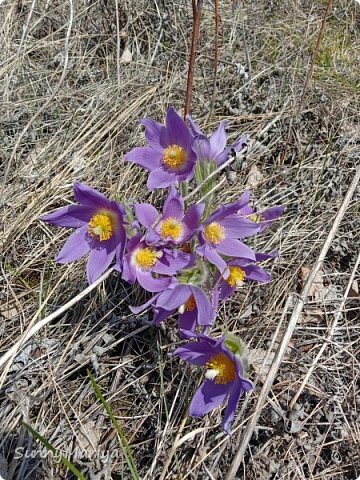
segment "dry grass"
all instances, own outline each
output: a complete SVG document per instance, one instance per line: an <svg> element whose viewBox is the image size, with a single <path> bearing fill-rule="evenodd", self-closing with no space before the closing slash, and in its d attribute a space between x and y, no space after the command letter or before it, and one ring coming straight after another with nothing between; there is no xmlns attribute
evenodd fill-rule
<svg viewBox="0 0 360 480"><path fill-rule="evenodd" d="M252 193L260 207L283 203L287 211L275 230L255 241L259 250L279 249L280 258L269 266L274 278L269 286L244 288L221 308L214 336L224 328L243 337L253 352L252 377L258 386L239 411L235 436L229 441L218 427L222 415L219 410L199 420L187 419L186 408L200 377L170 355L178 341L172 321L158 329L148 326L146 315L135 319L127 307L145 298L114 275L24 345L7 372L0 393L0 474L7 479L63 479L66 474L62 466L48 458L15 458L15 448L39 450L20 423L25 419L56 447L68 453L82 448L82 456L74 462L88 479L128 478L115 432L92 391L85 369L90 368L123 428L143 479L225 479L266 376L261 366L270 367L278 339L284 331L293 306L283 309L292 292L300 293L307 273L316 261L359 162L359 10L354 2L339 0L331 12L320 51L316 55L313 78L299 116L295 116L326 4L322 1L247 2L231 10L232 1L220 2L221 28L217 90L213 116L209 119L212 87L214 26L210 2L204 8L193 98L193 115L209 132L222 118L230 118L232 140L245 130L254 140L242 169L232 167L237 180L224 182L216 195L217 204L235 200L251 180L255 166L261 173ZM0 71L1 84L0 173L3 177L1 201L1 235L0 352L5 353L32 323L50 314L86 287L83 261L67 266L55 265L54 256L69 233L41 224L39 215L72 201L71 184L76 178L124 201L143 200L161 201L159 193L147 194L143 171L122 161L124 153L144 139L136 120L146 115L161 120L168 105L183 109L191 22L190 2L111 1L75 2L10 0L0 5L1 31ZM359 222L360 206L358 189L348 208L308 298L236 477L246 479L354 479L360 475L360 345L358 272ZM313 371L295 404L291 403L310 367ZM115 452L112 459L94 458L98 452ZM124 64L122 54L129 47L133 61ZM239 73L241 64L252 72L249 80Z"/></svg>

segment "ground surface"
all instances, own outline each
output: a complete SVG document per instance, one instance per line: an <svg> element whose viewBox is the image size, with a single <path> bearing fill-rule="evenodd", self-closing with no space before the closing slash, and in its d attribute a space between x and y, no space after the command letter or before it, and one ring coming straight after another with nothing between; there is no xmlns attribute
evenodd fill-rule
<svg viewBox="0 0 360 480"><path fill-rule="evenodd" d="M205 2L194 88L192 114L209 133L222 118L231 120L230 139L247 131L253 139L243 166L233 165L216 197L217 204L235 200L248 185L259 208L283 203L287 210L275 229L256 243L259 250L278 248L280 257L270 268L274 280L269 286L244 288L220 310L215 336L224 328L243 337L252 351L252 376L257 388L238 411L231 441L220 430L221 410L198 420L186 419L186 408L200 376L169 355L178 343L173 321L158 329L146 326L147 316L133 317L127 306L145 299L142 293L124 284L116 274L37 334L21 351L2 378L0 417L0 474L7 479L68 479L60 462L45 457L20 423L25 420L71 458L88 479L130 478L115 432L93 392L85 370L90 368L123 428L142 479L225 479L277 347L272 341L289 294L300 292L325 240L360 160L359 91L359 38L360 10L352 0L334 2L303 104L300 100L327 2L289 1L247 2L221 2L220 60L213 114L209 116L213 85L213 48L214 36L212 4ZM44 225L37 219L41 214L73 201L71 185L76 178L121 199L160 202L159 194L147 194L144 171L123 161L124 153L145 140L137 119L148 115L161 121L168 105L183 110L191 27L190 1L62 1L5 1L0 7L1 29L0 72L2 97L0 123L0 172L5 184L1 197L0 352L5 353L29 326L57 309L87 286L83 261L67 266L56 265L53 259L69 232ZM355 479L360 476L360 377L359 270L344 295L358 258L360 202L357 189L313 286L237 474L240 479ZM313 362L316 366L292 409L290 403ZM280 330L280 337L291 311L291 303ZM16 447L34 455L16 455ZM326 348L318 359L317 354L328 337Z"/></svg>

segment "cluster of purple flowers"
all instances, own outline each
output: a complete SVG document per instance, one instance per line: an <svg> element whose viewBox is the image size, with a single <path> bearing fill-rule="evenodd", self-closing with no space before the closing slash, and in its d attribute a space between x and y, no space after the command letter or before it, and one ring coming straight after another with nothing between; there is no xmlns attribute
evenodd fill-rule
<svg viewBox="0 0 360 480"><path fill-rule="evenodd" d="M231 151L241 151L249 141L245 135L228 147L225 122L221 122L216 131L208 138L188 116L189 128L172 107L167 113L165 126L150 119L142 119L148 146L134 148L125 156L125 160L137 164L149 171L147 186L150 191L157 188L168 188L168 193L161 212L149 203L137 203L126 207L82 183L74 182L74 196L78 204L59 209L43 217L43 221L57 226L76 228L67 240L57 257L59 263L68 263L88 254L87 275L89 283L93 283L112 263L130 285L136 282L153 295L144 305L130 308L136 314L152 307L155 325L178 313L179 336L190 341L173 352L187 362L205 368L205 379L190 403L190 416L197 417L206 414L226 400L227 404L222 427L228 433L241 393L252 389L252 383L247 377L246 349L243 343L230 334L216 340L206 334L214 323L219 305L230 297L238 287L249 281L263 283L270 282L271 276L258 264L276 255L256 252L244 243L244 239L262 233L282 214L283 208L279 205L259 213L250 206L250 191L245 191L238 201L221 206L211 212L211 195L206 196L216 184L216 176L207 177L229 158ZM202 191L204 202L185 206L185 200L178 190L183 181L186 185L193 177ZM130 207L132 211L131 220L128 214Z"/></svg>

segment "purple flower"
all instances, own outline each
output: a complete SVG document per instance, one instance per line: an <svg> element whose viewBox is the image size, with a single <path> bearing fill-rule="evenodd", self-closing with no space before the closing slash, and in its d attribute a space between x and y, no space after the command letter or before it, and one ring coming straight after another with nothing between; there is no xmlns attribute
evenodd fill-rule
<svg viewBox="0 0 360 480"><path fill-rule="evenodd" d="M184 214L184 200L173 185L170 188L169 194L164 204L162 216L160 215L156 208L149 204L134 204L135 213L139 223L148 229L146 237L146 241L151 244L161 242L166 243L182 244L189 241L199 226L201 216L205 208L205 204L197 204L190 206L186 214Z"/></svg>
<svg viewBox="0 0 360 480"><path fill-rule="evenodd" d="M261 233L265 230L276 220L283 214L284 210L284 206L277 206L271 207L261 212L258 212L257 209L253 208L248 205L239 208L238 215L245 217L259 225L259 233Z"/></svg>
<svg viewBox="0 0 360 480"><path fill-rule="evenodd" d="M193 334L194 337L198 338L198 342L191 342L186 345L175 350L174 354L193 365L205 367L205 380L195 394L191 402L189 412L192 417L199 417L211 411L217 407L223 402L227 401L227 405L222 424L223 428L226 433L231 434L230 425L234 417L236 408L240 397L243 391L250 391L253 387L253 383L244 377L245 373L246 361L244 353L244 346L236 337L230 336L225 336L218 340L213 339L203 334Z"/></svg>
<svg viewBox="0 0 360 480"><path fill-rule="evenodd" d="M58 209L40 219L56 226L78 228L70 236L59 253L56 259L59 263L67 263L78 259L90 251L87 265L87 275L89 283L93 283L110 265L116 256L117 264L121 267L126 238L124 224L125 210L119 203L107 199L104 195L82 183L75 182L73 188L75 198L80 205L72 205Z"/></svg>
<svg viewBox="0 0 360 480"><path fill-rule="evenodd" d="M222 121L215 132L208 137L202 132L194 121L190 116L187 116L193 134L195 138L194 149L197 155L197 159L202 162L210 162L214 163L218 166L222 165L228 158L229 154L232 149L239 153L248 143L248 135L242 135L235 143L226 148L227 138L225 127L229 121Z"/></svg>
<svg viewBox="0 0 360 480"><path fill-rule="evenodd" d="M193 150L194 138L185 123L173 108L169 108L166 117L166 126L163 125L150 119L144 119L139 122L145 127L145 133L149 146L145 147L137 147L132 150L125 156L125 160L135 163L150 171L147 183L148 188L150 191L156 188L165 188L177 181L179 182L191 179L194 174L196 155Z"/></svg>
<svg viewBox="0 0 360 480"><path fill-rule="evenodd" d="M174 279L165 290L159 293L154 296L144 304L138 307L130 307L131 311L136 314L140 313L150 306L154 308L154 317L153 322L157 324L163 321L172 315L177 311L180 313L178 319L180 332L186 330L194 331L197 325L201 327L208 327L213 324L216 314L215 308L209 298L201 288L195 285L179 283Z"/></svg>
<svg viewBox="0 0 360 480"><path fill-rule="evenodd" d="M170 251L165 248L157 248L147 244L143 239L140 233L129 240L127 248L128 253L124 257L122 278L132 284L137 280L144 289L150 292L159 292L164 290L169 286L172 279L170 276L175 275L179 269L187 268L193 264L193 256L177 250ZM169 276L154 277L152 273Z"/></svg>
<svg viewBox="0 0 360 480"><path fill-rule="evenodd" d="M247 204L249 200L250 193L246 190L239 201L221 207L212 214L207 219L200 228L199 241L199 245L196 250L199 254L205 257L210 263L214 264L225 278L230 274L225 261L220 254L232 257L239 257L251 260L255 260L255 252L238 239L257 234L259 230L259 225L245 218L234 214Z"/></svg>
<svg viewBox="0 0 360 480"><path fill-rule="evenodd" d="M271 275L267 273L264 269L248 260L238 258L227 263L230 272L229 276L225 279L219 275L215 280L215 284L219 287L219 296L220 300L225 301L231 296L237 287L241 286L243 282L252 281L267 283L271 280Z"/></svg>

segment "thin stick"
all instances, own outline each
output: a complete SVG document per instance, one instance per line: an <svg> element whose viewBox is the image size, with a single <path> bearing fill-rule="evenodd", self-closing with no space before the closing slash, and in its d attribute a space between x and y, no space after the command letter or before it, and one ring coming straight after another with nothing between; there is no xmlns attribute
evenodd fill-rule
<svg viewBox="0 0 360 480"><path fill-rule="evenodd" d="M9 359L8 369L11 365L12 361L24 343L32 337L45 326L68 310L93 290L109 276L114 269L110 268L100 277L93 283L57 310L32 326L31 325L37 318L45 306L52 292L48 296L41 305L31 321L29 326L31 326L13 346L0 358L0 370Z"/></svg>
<svg viewBox="0 0 360 480"><path fill-rule="evenodd" d="M210 108L209 115L209 119L212 117L214 106L216 94L216 88L217 76L219 57L219 29L220 25L219 4L219 0L215 0L215 29L214 52L214 61L213 80L212 95Z"/></svg>
<svg viewBox="0 0 360 480"><path fill-rule="evenodd" d="M304 286L300 295L291 294L295 300L292 314L289 323L277 350L256 404L255 409L255 413L251 418L245 429L245 431L242 435L242 440L238 450L227 473L226 480L231 480L234 478L242 460L262 410L264 404L274 381L287 347L302 311L310 289L330 247L339 226L348 207L354 192L360 180L360 167L358 167L352 182L338 211L333 224L327 237L317 260L313 266L307 278ZM287 306L285 306L283 314L286 314Z"/></svg>
<svg viewBox="0 0 360 480"><path fill-rule="evenodd" d="M332 0L328 0L327 7L323 17L321 26L313 54L311 61L304 84L300 102L299 102L296 114L299 114L301 110L305 96L307 92L310 80L312 76L314 68L315 60L320 48L324 33L325 29L326 22L332 7Z"/></svg>
<svg viewBox="0 0 360 480"><path fill-rule="evenodd" d="M192 93L194 70L196 52L199 34L200 21L202 2L202 0L192 0L193 18L192 41L191 45L191 49L189 61L188 74L187 82L185 103L184 114L184 119L190 112L192 97Z"/></svg>
<svg viewBox="0 0 360 480"><path fill-rule="evenodd" d="M343 299L338 309L333 315L333 320L328 334L318 353L311 366L307 372L299 388L294 396L291 401L289 406L290 410L293 408L298 398L302 392L317 365L320 358L331 341L338 323L340 312L344 309L347 298L353 281L357 272L358 267L360 262L360 252L357 259L357 260L353 269L348 283L345 291Z"/></svg>

